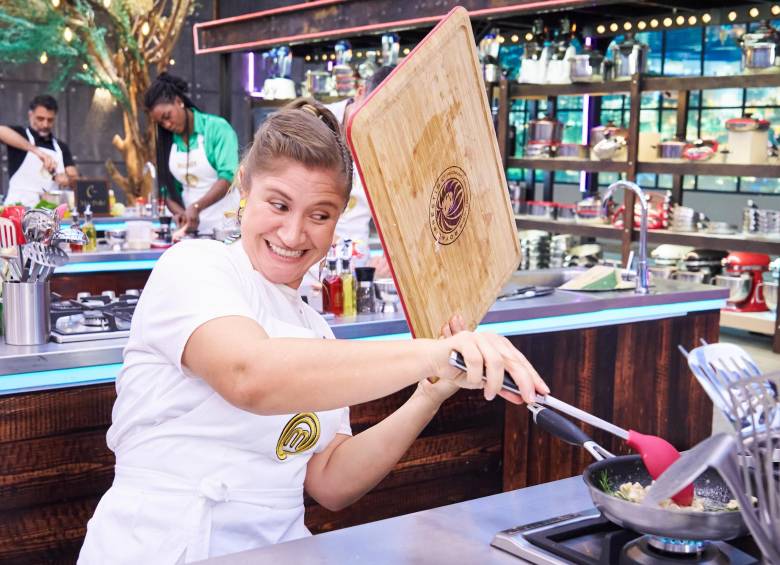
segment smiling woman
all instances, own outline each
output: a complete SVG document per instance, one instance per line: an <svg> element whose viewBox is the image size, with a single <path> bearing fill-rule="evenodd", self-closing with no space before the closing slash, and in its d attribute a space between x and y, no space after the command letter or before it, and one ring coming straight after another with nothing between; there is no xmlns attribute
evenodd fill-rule
<svg viewBox="0 0 780 565"><path fill-rule="evenodd" d="M327 252L339 216L348 199L351 165L337 120L314 100L302 100L268 118L259 131L240 168L241 238L231 245L205 240L184 241L171 248L158 261L136 307L121 373L117 378L117 398L107 439L116 456L115 479L91 518L79 563L183 563L305 536L303 491L331 511L346 507L374 487L392 469L439 408L459 388L484 388L486 399L493 399L501 389L504 370L511 372L527 402L548 389L524 357L505 338L492 334L461 331L463 323L456 315L441 331L446 339L367 342L336 340L324 319L300 299L297 288L305 272ZM410 399L385 420L352 437L348 406L382 397L419 382ZM468 370L465 374L448 365L452 350L463 354ZM435 384L426 378L440 376Z"/></svg>

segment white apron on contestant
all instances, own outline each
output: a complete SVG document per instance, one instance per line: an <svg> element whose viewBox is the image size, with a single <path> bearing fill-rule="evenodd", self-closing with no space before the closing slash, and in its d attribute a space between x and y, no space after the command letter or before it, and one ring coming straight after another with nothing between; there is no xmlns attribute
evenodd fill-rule
<svg viewBox="0 0 780 565"><path fill-rule="evenodd" d="M208 161L205 150L205 142L202 135L198 133L197 142L197 147L189 150L189 158L186 151L179 151L176 143L172 144L169 160L169 168L175 179L182 184L184 206L186 207L196 202L204 196L218 179L218 174ZM240 198L238 190L232 190L220 200L209 207L200 209L198 232L204 234L213 233L215 227L220 226L224 220L224 211L237 211Z"/></svg>
<svg viewBox="0 0 780 565"><path fill-rule="evenodd" d="M42 160L31 152L27 152L20 167L9 180L9 189L5 199L5 205L11 205L19 202L25 206L32 207L36 205L44 192L59 188L50 173L45 169ZM54 150L38 147L38 149L50 155L56 163L55 175L65 171L63 154L55 138L52 137ZM25 128L27 138L30 144L36 145L29 128Z"/></svg>

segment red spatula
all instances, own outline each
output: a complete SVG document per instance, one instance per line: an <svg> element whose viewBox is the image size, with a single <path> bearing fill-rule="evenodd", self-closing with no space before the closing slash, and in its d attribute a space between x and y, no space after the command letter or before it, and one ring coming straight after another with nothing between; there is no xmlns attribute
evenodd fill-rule
<svg viewBox="0 0 780 565"><path fill-rule="evenodd" d="M593 426L606 431L624 440L628 446L639 453L646 468L653 479L657 478L671 465L680 458L680 454L675 447L665 440L657 436L643 434L632 430L626 430L551 396L537 396L537 403L547 406ZM692 483L673 497L674 502L681 506L690 506L693 500L694 491ZM450 364L463 370L467 369L462 356L457 352L453 351L450 357ZM509 374L505 372L503 389L519 394L518 388Z"/></svg>

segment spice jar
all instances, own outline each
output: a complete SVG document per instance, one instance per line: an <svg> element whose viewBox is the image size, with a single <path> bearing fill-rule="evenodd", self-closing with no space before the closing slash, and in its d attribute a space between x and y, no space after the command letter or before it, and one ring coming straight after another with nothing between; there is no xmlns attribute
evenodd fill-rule
<svg viewBox="0 0 780 565"><path fill-rule="evenodd" d="M373 282L375 271L375 267L356 267L355 274L357 279L356 306L358 313L372 313L374 310L374 295Z"/></svg>

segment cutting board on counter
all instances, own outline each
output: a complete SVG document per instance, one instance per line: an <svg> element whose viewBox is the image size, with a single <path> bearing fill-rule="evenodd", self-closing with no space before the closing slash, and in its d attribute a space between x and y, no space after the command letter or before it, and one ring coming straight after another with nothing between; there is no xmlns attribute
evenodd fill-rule
<svg viewBox="0 0 780 565"><path fill-rule="evenodd" d="M520 247L470 21L466 9L456 8L448 14L353 114L347 126L348 139L412 334L417 337L435 338L451 315L459 312L472 330L480 322L520 262Z"/></svg>

